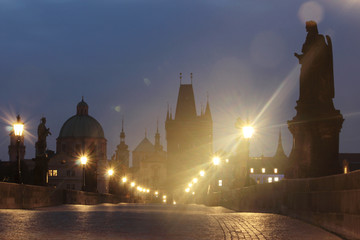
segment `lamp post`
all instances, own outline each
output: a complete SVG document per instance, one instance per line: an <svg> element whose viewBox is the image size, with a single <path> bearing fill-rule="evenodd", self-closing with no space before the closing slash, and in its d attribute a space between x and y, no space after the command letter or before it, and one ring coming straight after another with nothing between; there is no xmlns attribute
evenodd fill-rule
<svg viewBox="0 0 360 240"><path fill-rule="evenodd" d="M107 173L109 177L109 193L110 193L114 192L111 190L113 190L111 186L112 184L112 175L114 174L114 170L113 169L109 169Z"/></svg>
<svg viewBox="0 0 360 240"><path fill-rule="evenodd" d="M86 188L85 184L86 180L85 182L86 178L85 180L85 167L87 162L87 158L86 156L82 156L80 159L82 165L83 171L83 178L82 191L85 191L85 186Z"/></svg>
<svg viewBox="0 0 360 240"><path fill-rule="evenodd" d="M243 136L246 141L246 173L245 186L249 186L250 184L249 168L250 150L250 140L254 132L254 128L250 125L249 126L248 120L245 125L242 126L242 132Z"/></svg>
<svg viewBox="0 0 360 240"><path fill-rule="evenodd" d="M17 137L16 142L17 158L18 176L18 183L20 184L22 183L21 172L21 168L20 161L21 163L20 156L20 145L21 139L23 132L24 128L24 124L21 121L20 115L17 116L17 121L13 126L14 135Z"/></svg>

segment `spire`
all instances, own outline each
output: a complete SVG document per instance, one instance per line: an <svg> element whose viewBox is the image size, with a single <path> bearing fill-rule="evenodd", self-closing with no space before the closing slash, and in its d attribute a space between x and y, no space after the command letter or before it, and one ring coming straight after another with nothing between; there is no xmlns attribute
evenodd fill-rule
<svg viewBox="0 0 360 240"><path fill-rule="evenodd" d="M284 151L282 143L281 129L280 127L279 132L278 143L277 150L273 158L278 159L287 158L287 157Z"/></svg>
<svg viewBox="0 0 360 240"><path fill-rule="evenodd" d="M169 111L169 102L167 105L167 111L166 120L167 122L170 118Z"/></svg>
<svg viewBox="0 0 360 240"><path fill-rule="evenodd" d="M77 105L77 115L88 115L88 106L86 102L85 103L84 98L82 95L82 98L81 103L80 101Z"/></svg>
<svg viewBox="0 0 360 240"><path fill-rule="evenodd" d="M196 118L197 117L193 87L191 84L184 84L180 85L177 103L175 113L175 120L192 120Z"/></svg>
<svg viewBox="0 0 360 240"><path fill-rule="evenodd" d="M205 111L204 115L210 120L212 119L211 111L210 110L209 99L209 95L207 92L207 102Z"/></svg>
<svg viewBox="0 0 360 240"><path fill-rule="evenodd" d="M190 73L191 85L193 82L193 73Z"/></svg>
<svg viewBox="0 0 360 240"><path fill-rule="evenodd" d="M145 138L147 138L147 129L145 127Z"/></svg>
<svg viewBox="0 0 360 240"><path fill-rule="evenodd" d="M170 106L170 120L172 120L172 108Z"/></svg>
<svg viewBox="0 0 360 240"><path fill-rule="evenodd" d="M124 143L125 142L125 138L124 125L124 118L122 118L122 130L120 134L120 143Z"/></svg>
<svg viewBox="0 0 360 240"><path fill-rule="evenodd" d="M182 73L180 73L180 86L182 83Z"/></svg>
<svg viewBox="0 0 360 240"><path fill-rule="evenodd" d="M160 144L160 136L158 128L158 119L157 122L157 130L155 136L155 146L154 144L155 150L162 150L162 148Z"/></svg>

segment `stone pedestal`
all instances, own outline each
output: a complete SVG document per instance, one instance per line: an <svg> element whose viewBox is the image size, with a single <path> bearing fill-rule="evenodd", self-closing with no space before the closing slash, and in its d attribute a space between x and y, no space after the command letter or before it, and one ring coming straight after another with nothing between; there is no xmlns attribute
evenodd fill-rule
<svg viewBox="0 0 360 240"><path fill-rule="evenodd" d="M339 134L344 120L339 110L336 110L332 107L327 107L322 105L308 104L304 107L299 101L296 108L298 113L291 121L288 121L288 127L293 136L293 147L289 157L289 165L287 169L286 176L288 178L297 178L316 177L337 174L342 172L341 166L338 159L339 147Z"/></svg>

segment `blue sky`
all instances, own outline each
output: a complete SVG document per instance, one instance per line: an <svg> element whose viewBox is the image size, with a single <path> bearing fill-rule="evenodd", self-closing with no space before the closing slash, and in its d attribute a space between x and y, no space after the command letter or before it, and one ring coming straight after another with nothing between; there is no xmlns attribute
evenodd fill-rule
<svg viewBox="0 0 360 240"><path fill-rule="evenodd" d="M19 112L26 122L26 158L33 158L37 126L41 117L45 116L53 135L48 138L48 148L55 150L56 139L63 123L76 112L76 104L84 97L89 106L89 114L94 117L102 124L108 143L108 159L112 155L119 140L122 115L125 119L126 141L132 151L142 139L146 128L152 142L158 118L162 143L166 145L164 124L168 102L175 109L179 85L179 72L184 74L183 83L190 83L190 72L194 74L193 82L198 113L208 94L214 122L214 150L232 148L237 131L234 126L237 117L254 119L257 130L251 145L251 155L273 155L276 148L277 132L282 128L285 153L290 154L292 139L285 123L295 115L295 103L298 98L298 88L299 66L293 52L300 52L306 35L304 20L317 19L320 33L330 35L333 39L335 83L335 106L343 113L345 120L340 136L340 152L359 152L360 140L360 93L358 68L360 56L360 2L356 0L321 0L317 1L283 0L206 0L179 1L105 0L101 1L59 0L28 1L0 0L0 114L2 119L0 127L0 159L8 160L7 147L9 143L8 126Z"/></svg>

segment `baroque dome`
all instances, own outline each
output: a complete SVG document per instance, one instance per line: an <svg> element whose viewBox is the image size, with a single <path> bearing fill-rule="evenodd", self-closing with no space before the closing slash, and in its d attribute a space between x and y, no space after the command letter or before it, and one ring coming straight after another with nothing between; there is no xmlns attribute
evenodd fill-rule
<svg viewBox="0 0 360 240"><path fill-rule="evenodd" d="M77 114L69 118L63 125L61 129L59 134L59 138L76 137L102 138L104 138L104 132L102 127L98 121L94 118L88 115L88 106L82 98L82 101L78 103L77 108Z"/></svg>

